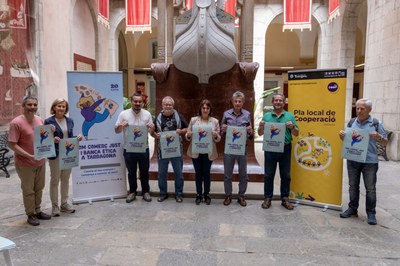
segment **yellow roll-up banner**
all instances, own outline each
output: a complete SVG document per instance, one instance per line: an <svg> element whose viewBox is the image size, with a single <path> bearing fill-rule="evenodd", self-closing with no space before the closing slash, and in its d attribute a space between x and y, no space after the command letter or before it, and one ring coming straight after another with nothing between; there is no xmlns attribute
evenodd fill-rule
<svg viewBox="0 0 400 266"><path fill-rule="evenodd" d="M346 79L347 73L346 69L335 69L331 70L288 71L289 98L288 108L294 115L300 130L299 136L294 138L293 143L291 167L291 190L290 197L303 203L331 207L341 209L342 201L342 175L343 161L341 154L342 142L337 134L343 129L345 121Z"/></svg>

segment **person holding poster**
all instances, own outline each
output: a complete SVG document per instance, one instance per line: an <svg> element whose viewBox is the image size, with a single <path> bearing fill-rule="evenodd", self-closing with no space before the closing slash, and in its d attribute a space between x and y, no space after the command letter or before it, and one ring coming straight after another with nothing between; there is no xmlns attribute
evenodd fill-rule
<svg viewBox="0 0 400 266"><path fill-rule="evenodd" d="M376 142L380 142L382 145L386 145L388 141L386 132L381 122L378 121L370 116L370 113L372 109L372 102L368 99L359 99L356 103L356 119L347 126L352 129L360 129L369 131L369 140L366 160L365 163L349 160L347 160L347 166L349 181L349 194L350 200L348 205L348 209L340 214L340 218L348 218L352 216L358 217L359 198L360 190L359 188L361 175L362 174L366 191L366 211L369 225L377 225L376 212L376 188L378 165L378 157L376 147ZM344 130L339 131L339 137L343 140L346 134ZM375 120L378 123L374 123Z"/></svg>
<svg viewBox="0 0 400 266"><path fill-rule="evenodd" d="M75 209L68 203L69 193L69 182L71 173L71 169L60 169L59 143L61 139L73 137L73 131L74 123L72 119L66 116L69 110L69 105L68 101L62 98L58 98L54 100L50 109L51 116L44 121L44 124L48 125L52 125L55 127L54 136L54 140L56 153L56 157L49 158L50 173L51 177L50 182L50 197L52 204L52 211L51 215L54 217L60 216L60 211L66 213L74 213ZM61 204L59 204L58 192L60 188L61 200ZM77 136L78 141L82 140L83 136L81 134Z"/></svg>
<svg viewBox="0 0 400 266"><path fill-rule="evenodd" d="M140 93L136 92L131 97L131 109L124 110L119 115L115 125L115 133L121 133L123 130L124 138L124 150L123 154L128 173L129 193L125 202L130 203L136 199L137 191L137 166L139 165L140 176L143 200L147 202L151 201L149 181L149 170L150 164L148 143L146 138L145 148L144 152L141 150L135 151L127 148L131 140L129 139L130 135L128 132L129 128L135 126L143 126L147 128L148 131L143 134L153 134L154 130L154 125L152 121L152 117L150 112L142 108L143 104L143 99Z"/></svg>
<svg viewBox="0 0 400 266"><path fill-rule="evenodd" d="M179 137L180 149L182 149L181 144L181 136L186 134L188 125L184 117L174 109L174 101L172 97L167 96L162 99L162 110L157 116L154 121L155 127L155 131L153 135L158 142L158 183L160 191L160 195L157 202L162 202L168 197L167 192L167 181L168 165L171 161L175 176L175 196L176 202L181 203L183 200L182 196L183 192L184 181L182 172L183 164L182 151L178 157L167 158L163 158L162 155L160 142L161 132L170 131L176 131L176 133Z"/></svg>
<svg viewBox="0 0 400 266"><path fill-rule="evenodd" d="M219 122L215 117L211 117L212 111L212 105L210 101L205 98L200 104L198 112L198 116L192 117L189 124L187 132L185 136L188 141L191 141L187 151L187 155L192 158L193 164L195 170L196 192L197 193L195 202L198 206L203 199L207 205L210 205L211 199L209 195L210 191L211 179L210 173L212 162L217 158L218 154L216 145L221 139ZM195 146L199 149L206 148L207 153L198 152L192 151L193 146ZM201 139L206 139L208 134L212 143L207 142L201 143ZM206 130L207 126L212 133ZM203 181L204 183L204 195L203 192ZM195 137L198 139L193 139Z"/></svg>
<svg viewBox="0 0 400 266"><path fill-rule="evenodd" d="M232 178L235 161L238 161L239 179L238 203L245 208L247 204L245 200L245 193L247 189L248 180L247 169L247 145L244 155L236 155L224 153L224 182L225 198L223 204L226 206L230 205L232 198ZM251 120L251 116L250 112L242 108L245 101L245 96L241 91L237 91L232 94L231 102L234 107L224 112L221 124L222 125L221 130L222 135L226 137L228 126L234 126L246 128L247 139L252 139L254 135Z"/></svg>
<svg viewBox="0 0 400 266"><path fill-rule="evenodd" d="M42 119L38 116L36 114L38 107L38 98L28 95L22 101L23 114L13 119L10 123L8 142L8 146L14 151L15 169L21 181L21 186L25 211L27 217L27 222L31 225L36 226L40 225L40 220L48 220L52 217L41 210L42 195L45 184L45 159L37 160L34 159L34 127L37 126L43 125Z"/></svg>
<svg viewBox="0 0 400 266"><path fill-rule="evenodd" d="M273 94L272 101L273 111L265 114L259 124L258 133L260 136L264 135L264 126L266 122L283 123L286 129L285 132L284 148L282 153L280 152L264 151L264 167L265 171L264 180L264 201L261 206L262 208L267 209L271 206L271 201L273 196L274 180L277 165L279 162L279 170L281 179L280 196L282 201L281 205L289 210L293 210L293 205L289 202L290 184L291 151L292 149L292 135L298 136L299 131L293 114L284 110L285 102L285 96L282 94Z"/></svg>

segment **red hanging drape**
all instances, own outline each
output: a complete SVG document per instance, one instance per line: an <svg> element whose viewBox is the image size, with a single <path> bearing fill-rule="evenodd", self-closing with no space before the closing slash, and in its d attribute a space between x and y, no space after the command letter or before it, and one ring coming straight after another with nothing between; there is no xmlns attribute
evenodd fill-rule
<svg viewBox="0 0 400 266"><path fill-rule="evenodd" d="M26 0L8 0L9 10L10 14L9 19L10 17L9 23L9 27L12 28L26 29L27 27L26 5Z"/></svg>
<svg viewBox="0 0 400 266"><path fill-rule="evenodd" d="M139 31L143 32L144 31L151 31L151 0L125 0L126 6L126 32L130 31L132 32Z"/></svg>
<svg viewBox="0 0 400 266"><path fill-rule="evenodd" d="M312 0L284 0L284 20L283 31L287 29L291 30L296 29L307 29L311 30L311 14Z"/></svg>
<svg viewBox="0 0 400 266"><path fill-rule="evenodd" d="M110 28L109 19L109 0L98 0L98 22L102 23L104 25L108 28Z"/></svg>
<svg viewBox="0 0 400 266"><path fill-rule="evenodd" d="M185 2L185 9L188 10L192 8L193 6L193 1L195 0L185 0L184 4Z"/></svg>
<svg viewBox="0 0 400 266"><path fill-rule="evenodd" d="M335 18L340 15L339 6L339 0L329 0L329 14L328 23L332 21Z"/></svg>
<svg viewBox="0 0 400 266"><path fill-rule="evenodd" d="M236 17L236 6L237 0L228 0L225 2L224 11L235 17L235 27L239 27L239 18Z"/></svg>

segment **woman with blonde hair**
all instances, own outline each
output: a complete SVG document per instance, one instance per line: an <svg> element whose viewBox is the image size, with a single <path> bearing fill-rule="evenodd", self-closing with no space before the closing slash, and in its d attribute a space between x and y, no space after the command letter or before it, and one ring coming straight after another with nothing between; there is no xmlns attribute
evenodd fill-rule
<svg viewBox="0 0 400 266"><path fill-rule="evenodd" d="M52 216L55 217L60 216L60 211L66 213L74 213L75 209L68 203L69 186L69 182L71 171L70 169L61 170L59 166L59 141L64 138L73 138L73 131L74 123L72 119L66 116L69 109L68 101L62 98L57 98L52 104L50 112L53 115L45 120L44 124L55 125L54 137L56 153L56 157L49 158L49 163L51 175L50 186L50 197L52 204ZM60 205L58 194L59 186L60 188L61 200ZM77 137L78 141L82 140L82 135L78 135Z"/></svg>

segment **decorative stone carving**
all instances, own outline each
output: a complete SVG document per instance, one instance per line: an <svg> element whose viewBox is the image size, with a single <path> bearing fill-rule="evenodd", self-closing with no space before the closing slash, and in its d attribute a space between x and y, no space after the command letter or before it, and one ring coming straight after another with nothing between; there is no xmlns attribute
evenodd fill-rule
<svg viewBox="0 0 400 266"><path fill-rule="evenodd" d="M246 82L248 83L252 83L254 80L256 76L257 71L259 67L259 64L256 62L239 62L240 69L242 74L244 77Z"/></svg>
<svg viewBox="0 0 400 266"><path fill-rule="evenodd" d="M213 0L197 0L191 10L183 14L183 17L177 19L176 37L176 43L173 52L173 62L176 68L184 72L196 75L199 79L199 83L208 84L210 77L215 74L224 72L232 68L237 60L237 56L234 41L234 18L220 9L217 9Z"/></svg>
<svg viewBox="0 0 400 266"><path fill-rule="evenodd" d="M168 72L170 65L171 64L161 63L152 63L151 66L152 74L157 83L162 83L166 81L168 76Z"/></svg>

